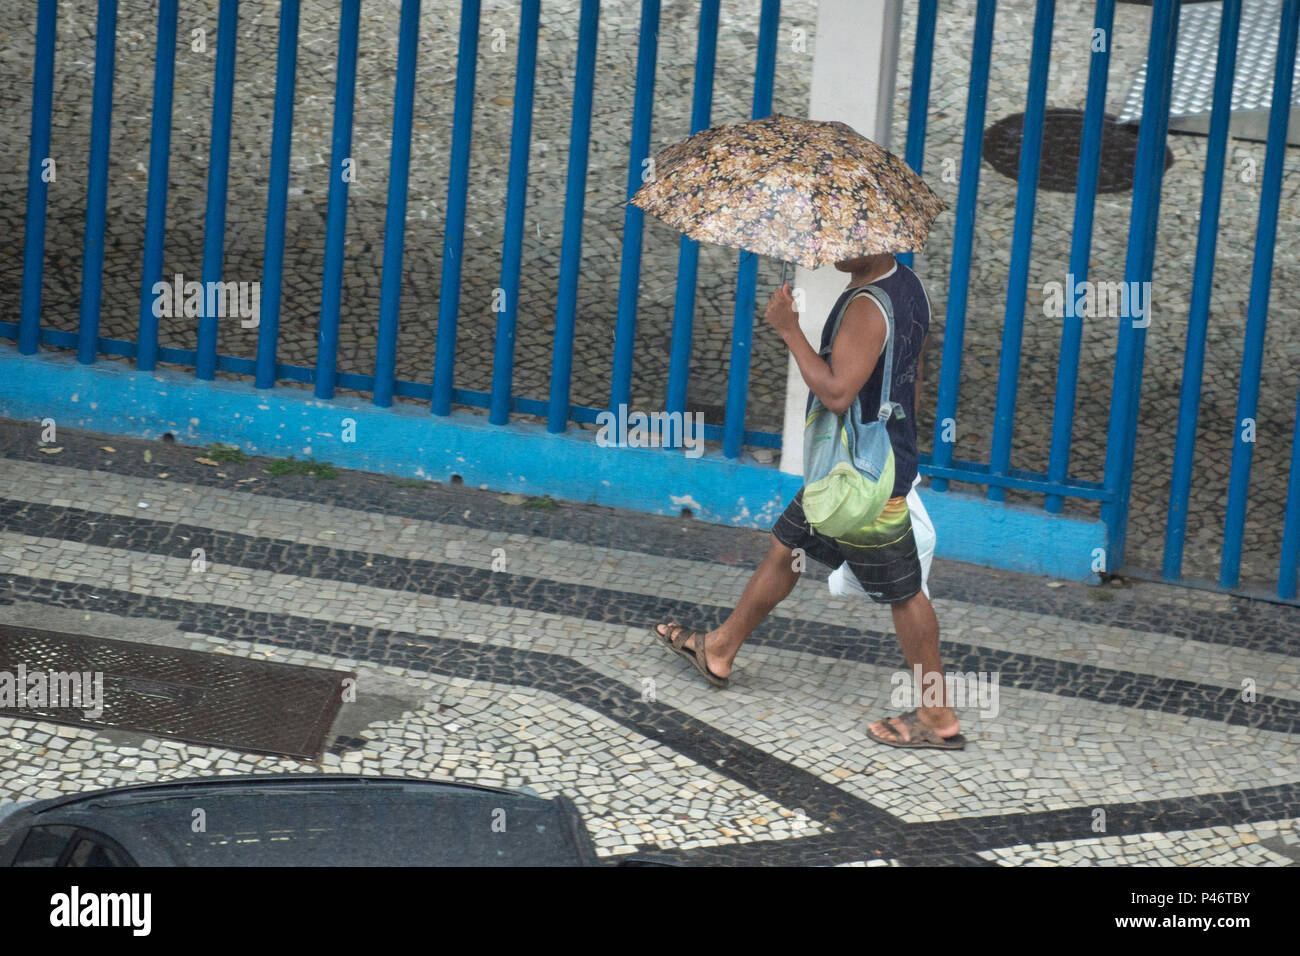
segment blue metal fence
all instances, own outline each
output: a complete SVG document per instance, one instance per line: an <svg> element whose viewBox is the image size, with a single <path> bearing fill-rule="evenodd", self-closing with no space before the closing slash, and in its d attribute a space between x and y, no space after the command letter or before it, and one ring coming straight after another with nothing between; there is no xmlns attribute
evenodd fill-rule
<svg viewBox="0 0 1300 956"><path fill-rule="evenodd" d="M142 372L164 361L193 367L195 378L210 381L218 370L254 376L258 390L286 381L310 383L323 401L342 388L371 392L374 406L389 407L396 395L425 400L434 416L447 417L455 404L486 409L491 426L508 425L513 413L542 416L549 434L564 434L570 422L595 422L604 409L569 404L600 3L583 0L580 11L551 380L547 398L515 395L512 386L541 0L521 0L513 118L491 392L457 389L454 377L480 15L480 0L462 0L437 333L429 383L396 378L400 294L420 13L420 0L401 3L377 350L373 376L338 372L337 357L361 0L341 0L323 273L315 368L280 363L277 358L300 0L281 0L265 238L262 312L255 360L221 354L216 315L200 317L193 349L159 348L153 288L162 277L178 2L159 3L138 336L133 342L100 337L99 312L113 83L116 0L99 0L80 324L76 333L40 327L47 188L41 165L49 152L58 2L39 0L35 46L22 299L19 322L0 322L0 335L15 338L19 355L33 355L41 344L76 349L79 362L90 365L101 354L131 357ZM1061 513L1066 498L1100 501L1107 534L1107 570L1123 568L1146 331L1126 321L1118 330L1104 481L1071 478L1070 457L1081 342L1080 318L1067 318L1062 329L1049 464L1045 473L1014 468L1011 455L1055 0L1037 0L990 461L956 460L948 432L957 412L989 75L997 12L996 0L978 0L974 28L932 456L921 457L934 494L947 495L951 481L981 484L992 502L1004 502L1008 488L1044 495L1044 515ZM1209 311L1240 0L1224 1L1166 534L1163 575L1180 579ZM1300 6L1300 0L1284 0L1235 423L1254 417L1257 407ZM1141 284L1152 277L1179 13L1179 0L1154 0L1147 56L1144 117L1139 138L1124 279ZM218 21L203 267L204 283L221 280L239 2L222 0ZM738 264L724 424L706 426L704 438L722 443L722 457L738 461L744 447L780 447L781 435L745 429L758 258L742 252ZM1077 281L1087 278L1109 62L1109 42L1090 61L1069 269ZM644 213L626 205L608 408L630 405ZM650 146L661 0L642 0L627 175L628 197L640 187ZM699 249L681 239L667 381L666 411L686 411ZM927 123L937 0L919 0L905 159L921 171ZM1240 437L1234 444L1219 586L1237 588L1253 445ZM690 129L698 132L710 123L721 0L703 0L700 9ZM754 69L752 117L772 111L781 8L779 0L762 0ZM1294 600L1300 548L1300 424L1296 425L1276 595ZM1096 0L1095 28L1110 37L1116 0Z"/></svg>

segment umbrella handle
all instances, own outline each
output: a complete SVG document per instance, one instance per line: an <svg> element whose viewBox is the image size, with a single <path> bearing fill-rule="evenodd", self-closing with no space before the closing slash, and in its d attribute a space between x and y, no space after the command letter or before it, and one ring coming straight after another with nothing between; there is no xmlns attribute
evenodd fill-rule
<svg viewBox="0 0 1300 956"><path fill-rule="evenodd" d="M785 261L782 261L781 268L781 272L779 286L783 288L788 278L790 263Z"/></svg>

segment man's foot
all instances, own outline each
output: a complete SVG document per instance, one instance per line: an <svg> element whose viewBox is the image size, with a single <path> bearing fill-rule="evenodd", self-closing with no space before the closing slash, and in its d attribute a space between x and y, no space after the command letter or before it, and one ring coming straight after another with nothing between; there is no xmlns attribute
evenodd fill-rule
<svg viewBox="0 0 1300 956"><path fill-rule="evenodd" d="M693 662L709 682L715 686L726 687L732 668L732 662L711 655L708 647L709 639L715 632L705 632L688 628L674 622L668 622L655 625L654 632L673 651ZM703 647L702 658L696 649Z"/></svg>
<svg viewBox="0 0 1300 956"><path fill-rule="evenodd" d="M958 750L964 748L966 741L960 733L960 726L954 714L946 720L938 719L942 713L936 714L933 709L922 708L894 718L888 718L869 725L867 729L868 736L877 742L893 747L915 749L925 748Z"/></svg>

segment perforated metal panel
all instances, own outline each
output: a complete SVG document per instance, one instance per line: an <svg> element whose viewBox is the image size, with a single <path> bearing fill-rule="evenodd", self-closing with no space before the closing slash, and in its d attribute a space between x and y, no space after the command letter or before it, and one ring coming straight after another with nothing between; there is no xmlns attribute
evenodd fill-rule
<svg viewBox="0 0 1300 956"><path fill-rule="evenodd" d="M123 641L0 625L0 680L16 681L20 671L40 679L52 674L102 674L102 714L93 714L94 694L85 690L78 706L68 706L68 700L27 703L0 699L0 714L63 724L125 730L240 750L316 759L320 756L326 736L341 705L342 682L350 673Z"/></svg>
<svg viewBox="0 0 1300 956"><path fill-rule="evenodd" d="M1245 139L1265 141L1270 109L1281 13L1281 0L1243 0L1232 99L1231 135ZM1208 134L1213 102L1213 92L1222 4L1199 4L1181 7L1171 100L1170 129ZM1122 123L1136 122L1142 115L1146 73L1145 63L1133 81L1118 119ZM1300 63L1298 59L1287 142L1300 145Z"/></svg>

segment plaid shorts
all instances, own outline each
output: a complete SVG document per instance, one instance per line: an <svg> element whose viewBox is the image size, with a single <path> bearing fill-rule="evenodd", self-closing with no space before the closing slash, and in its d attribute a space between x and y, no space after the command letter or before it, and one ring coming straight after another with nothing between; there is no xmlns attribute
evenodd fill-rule
<svg viewBox="0 0 1300 956"><path fill-rule="evenodd" d="M800 549L809 557L833 569L846 562L868 596L878 603L891 604L905 601L921 591L922 571L905 495L890 499L876 523L854 534L855 541L851 543L825 536L811 527L803 511L801 489L775 524L771 532L786 548Z"/></svg>

